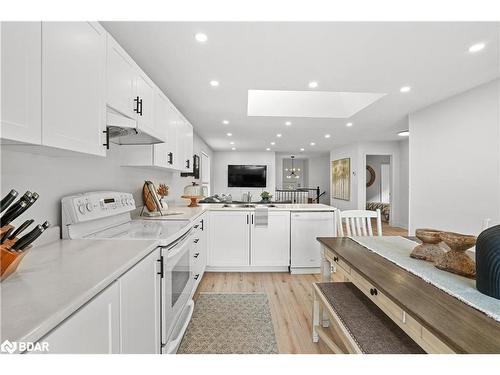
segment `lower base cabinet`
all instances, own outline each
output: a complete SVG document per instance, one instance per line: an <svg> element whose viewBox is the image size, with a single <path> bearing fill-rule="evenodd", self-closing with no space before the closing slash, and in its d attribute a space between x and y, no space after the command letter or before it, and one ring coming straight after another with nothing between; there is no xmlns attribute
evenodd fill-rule
<svg viewBox="0 0 500 375"><path fill-rule="evenodd" d="M120 352L126 354L143 354L160 353L160 286L160 276L157 269L159 266L160 250L158 249L145 258L134 267L122 276L118 281L120 289Z"/></svg>
<svg viewBox="0 0 500 375"><path fill-rule="evenodd" d="M114 353L137 354L147 353L151 354L160 352L160 281L157 268L160 257L159 248L146 257L62 323L40 341L49 343L49 354L99 354Z"/></svg>
<svg viewBox="0 0 500 375"><path fill-rule="evenodd" d="M90 301L57 327L40 341L49 343L49 351L43 353L52 354L111 354L120 352L120 291L118 282L115 282Z"/></svg>

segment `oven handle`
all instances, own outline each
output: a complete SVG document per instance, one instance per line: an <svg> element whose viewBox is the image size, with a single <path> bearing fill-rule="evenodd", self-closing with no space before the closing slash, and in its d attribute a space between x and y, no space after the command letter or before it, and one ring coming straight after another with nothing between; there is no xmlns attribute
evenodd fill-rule
<svg viewBox="0 0 500 375"><path fill-rule="evenodd" d="M173 243L166 247L164 247L167 251L167 259L170 259L176 256L183 249L184 245L188 242L189 238L189 236L192 232L192 229L190 229L182 236Z"/></svg>

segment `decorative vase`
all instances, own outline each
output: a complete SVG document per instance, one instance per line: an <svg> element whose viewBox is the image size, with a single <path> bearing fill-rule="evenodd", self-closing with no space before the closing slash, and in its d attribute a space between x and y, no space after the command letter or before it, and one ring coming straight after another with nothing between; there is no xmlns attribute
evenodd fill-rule
<svg viewBox="0 0 500 375"><path fill-rule="evenodd" d="M434 262L445 253L444 249L437 245L442 241L440 235L442 231L432 229L422 228L415 231L415 236L423 242L415 247L409 257Z"/></svg>
<svg viewBox="0 0 500 375"><path fill-rule="evenodd" d="M475 262L464 252L476 244L477 237L470 235L466 235L450 232L442 232L440 235L441 240L449 246L450 250L437 259L435 263L435 266L440 269L473 279L476 274L476 267Z"/></svg>
<svg viewBox="0 0 500 375"><path fill-rule="evenodd" d="M500 299L500 225L496 225L485 230L478 236L476 247L476 287L480 292L493 298Z"/></svg>

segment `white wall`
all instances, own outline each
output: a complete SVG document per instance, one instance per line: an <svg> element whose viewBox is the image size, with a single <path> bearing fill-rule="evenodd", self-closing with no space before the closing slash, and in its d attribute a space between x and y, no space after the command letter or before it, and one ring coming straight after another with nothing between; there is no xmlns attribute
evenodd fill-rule
<svg viewBox="0 0 500 375"><path fill-rule="evenodd" d="M399 188L398 213L397 222L392 223L399 227L409 229L409 188L410 190L409 181L409 140L407 139L399 142L399 159L400 163L399 172Z"/></svg>
<svg viewBox="0 0 500 375"><path fill-rule="evenodd" d="M390 164L390 156L386 155L367 155L366 160L366 164L372 167L375 173L375 179L371 186L366 188L366 202L380 202L381 182L381 164Z"/></svg>
<svg viewBox="0 0 500 375"><path fill-rule="evenodd" d="M420 227L427 227L475 234L480 233L482 222L486 218L490 218L497 224L500 220L500 117L499 113L500 99L500 81L496 80L430 106L410 115L410 155L410 228L411 232Z"/></svg>
<svg viewBox="0 0 500 375"><path fill-rule="evenodd" d="M234 200L241 200L244 192L250 191L253 196L253 201L260 201L260 192L267 191L274 195L276 185L275 180L276 173L275 166L276 161L274 152L244 152L233 151L229 152L214 152L212 167L213 175L212 194L231 194ZM229 188L227 183L228 175L228 165L267 165L267 175L266 188Z"/></svg>
<svg viewBox="0 0 500 375"><path fill-rule="evenodd" d="M386 142L362 142L346 145L335 149L330 152L330 161L348 157L351 158L351 199L347 201L331 198L331 205L342 210L357 209L365 209L366 205L366 155L390 155L391 159L391 213L390 224L400 226L404 220L400 217L406 213L399 210L401 193L400 190L400 148L399 141L388 141ZM331 166L330 169L330 193L333 194L331 182Z"/></svg>
<svg viewBox="0 0 500 375"><path fill-rule="evenodd" d="M183 187L195 179L180 177L180 172L172 172L149 168L121 167L119 147L126 147L111 144L111 148L105 158L67 152L61 153L57 156L30 146L20 145L1 145L1 196L13 188L23 194L26 190L35 191L40 194L40 198L19 220L34 218L38 222L48 220L55 225L60 225L60 201L62 197L87 191L104 190L115 190L133 193L135 199L138 205L142 203L142 187L145 179L167 184L170 188L169 201L176 201L183 204L187 204L185 200L180 198L183 192ZM212 150L195 134L194 152L199 155L202 149L212 156Z"/></svg>
<svg viewBox="0 0 500 375"><path fill-rule="evenodd" d="M330 205L330 182L329 171L330 159L328 154L320 156L312 156L308 158L307 172L308 174L308 181L309 187L314 188L320 186L321 192L326 191L325 195L320 198L320 203Z"/></svg>

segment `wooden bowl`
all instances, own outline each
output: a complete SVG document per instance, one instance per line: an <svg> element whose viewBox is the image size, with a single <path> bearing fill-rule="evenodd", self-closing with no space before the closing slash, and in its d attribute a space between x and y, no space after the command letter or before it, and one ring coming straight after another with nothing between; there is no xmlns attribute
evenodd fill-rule
<svg viewBox="0 0 500 375"><path fill-rule="evenodd" d="M410 257L423 260L430 261L434 262L446 252L438 245L442 241L440 237L441 231L433 229L426 228L416 229L416 237L422 241L423 243L416 246L410 255Z"/></svg>
<svg viewBox="0 0 500 375"><path fill-rule="evenodd" d="M450 247L450 250L444 254L436 261L435 266L440 269L470 278L475 278L476 272L476 267L475 262L464 252L468 249L475 245L477 239L476 236L466 235L450 232L444 232L440 234L441 239Z"/></svg>
<svg viewBox="0 0 500 375"><path fill-rule="evenodd" d="M475 245L477 237L472 235L467 235L450 232L442 232L440 235L441 240L449 246L452 251L463 252Z"/></svg>

